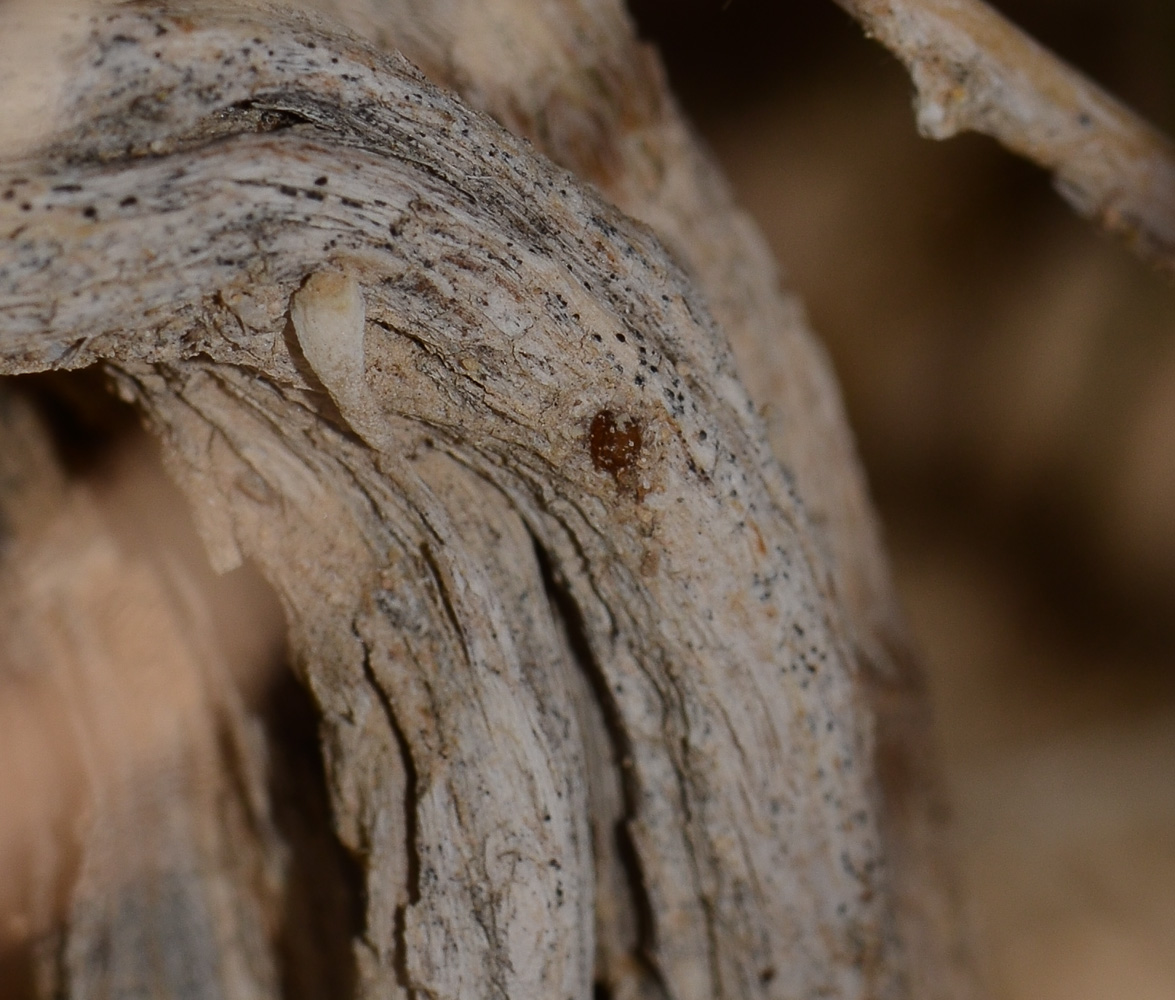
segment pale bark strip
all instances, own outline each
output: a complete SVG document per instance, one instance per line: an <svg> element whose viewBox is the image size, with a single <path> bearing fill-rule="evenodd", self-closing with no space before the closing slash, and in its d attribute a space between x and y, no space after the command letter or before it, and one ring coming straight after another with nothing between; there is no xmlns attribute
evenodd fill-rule
<svg viewBox="0 0 1175 1000"><path fill-rule="evenodd" d="M592 932L573 917L583 906L541 862L575 863L583 829L562 797L577 783L573 735L540 720L567 689L536 685L504 600L458 513L477 519L449 471L463 465L513 505L566 581L629 748L633 811L629 823L653 924L642 953L671 997L891 996L900 981L873 809L870 729L839 615L803 539L808 523L773 459L703 303L653 239L528 149L391 61L298 20L135 9L100 19L56 157L5 170L0 200L0 353L10 371L111 359L161 429L222 564L251 553L285 598L301 657L336 734L353 721L381 735L340 748L334 761L343 827L366 853L372 978L436 996L588 996L581 961ZM362 378L345 365L314 372L282 337L286 303L308 277L327 268L350 276L366 300ZM338 334L355 330L344 307ZM395 774L395 742L407 769Z"/></svg>
<svg viewBox="0 0 1175 1000"><path fill-rule="evenodd" d="M832 368L795 295L782 287L770 251L677 107L653 49L642 43L619 0L565 0L547 5L515 0L320 0L315 4L369 38L407 54L434 81L455 91L599 189L625 212L649 224L697 283L731 347L742 379L765 422L769 441L806 510L809 537L823 562L863 668L864 685L877 720L883 832L898 899L897 918L914 996L969 995L974 987L957 908L926 695L894 597L889 570Z"/></svg>
<svg viewBox="0 0 1175 1000"><path fill-rule="evenodd" d="M905 641L876 522L830 361L807 323L799 296L783 287L769 248L675 103L655 51L641 40L620 0L571 0L542 4L522 0L306 0L387 49L401 51L439 85L451 90L599 190L623 211L650 226L699 287L733 351L740 376L766 423L769 440L808 512L811 537L829 569L863 654L885 672L889 645Z"/></svg>
<svg viewBox="0 0 1175 1000"><path fill-rule="evenodd" d="M1094 220L1168 275L1175 274L1175 147L1167 137L1030 38L980 0L835 0L907 66L917 90L917 124L928 138L944 139L967 129L986 134L1053 173L1058 190L1079 213Z"/></svg>

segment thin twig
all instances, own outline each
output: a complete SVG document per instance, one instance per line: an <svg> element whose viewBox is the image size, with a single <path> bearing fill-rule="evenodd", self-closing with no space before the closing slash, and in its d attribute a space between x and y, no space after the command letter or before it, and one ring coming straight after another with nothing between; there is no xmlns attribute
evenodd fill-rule
<svg viewBox="0 0 1175 1000"><path fill-rule="evenodd" d="M1126 241L1132 250L1170 276L1175 276L1175 146L1166 136L978 0L836 0L867 32L905 63L917 90L917 125L927 138L944 139L966 130L983 133L1050 171L1061 195L1080 213Z"/></svg>

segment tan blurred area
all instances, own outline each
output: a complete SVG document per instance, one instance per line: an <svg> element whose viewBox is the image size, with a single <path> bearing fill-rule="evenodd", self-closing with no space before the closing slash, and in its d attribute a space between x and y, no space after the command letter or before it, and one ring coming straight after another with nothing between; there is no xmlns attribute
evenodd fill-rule
<svg viewBox="0 0 1175 1000"><path fill-rule="evenodd" d="M758 0L641 0L636 6L645 34L661 46L674 86L769 240L833 357L885 527L900 592L928 669L980 955L996 1000L1154 1000L1175 997L1175 290L1067 211L1042 174L977 136L933 144L915 135L908 82L899 66L829 2L770 4ZM1175 5L1163 0L1003 0L999 9L1170 133L1175 133Z"/></svg>
<svg viewBox="0 0 1175 1000"><path fill-rule="evenodd" d="M282 664L284 624L273 594L249 567L218 577L209 568L183 498L164 475L157 448L138 427L134 413L105 394L99 372L2 380L0 388L0 872L0 999L13 1000L54 993L38 972L56 963L35 956L60 947L54 935L62 921L99 921L146 885L156 890L163 874L220 852L229 758L248 798L264 799L265 769L251 766L259 736L252 718L269 697ZM282 876L272 870L262 874L276 884ZM252 860L239 842L231 849Z"/></svg>

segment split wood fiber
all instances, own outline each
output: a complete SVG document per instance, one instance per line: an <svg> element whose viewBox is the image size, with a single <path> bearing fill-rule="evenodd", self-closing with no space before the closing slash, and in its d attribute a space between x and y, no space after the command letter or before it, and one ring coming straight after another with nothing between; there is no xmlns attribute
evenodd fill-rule
<svg viewBox="0 0 1175 1000"><path fill-rule="evenodd" d="M298 667L322 714L322 741L337 833L361 869L365 914L355 950L359 996L688 998L961 996L965 989L927 789L921 710L835 386L794 302L780 295L766 252L678 118L653 62L614 3L567 3L529 21L509 4L394 5L379 12L333 11L389 47L397 45L657 229L633 221L588 184L423 76L410 64L304 13L145 3L81 13L57 112L32 152L0 163L0 370L14 374L103 364L160 438L169 470L187 494L214 566L224 571L252 559L281 598ZM68 976L105 989L102 969L80 948ZM215 975L191 996L237 996ZM511 64L486 58L499 44L519 48Z"/></svg>

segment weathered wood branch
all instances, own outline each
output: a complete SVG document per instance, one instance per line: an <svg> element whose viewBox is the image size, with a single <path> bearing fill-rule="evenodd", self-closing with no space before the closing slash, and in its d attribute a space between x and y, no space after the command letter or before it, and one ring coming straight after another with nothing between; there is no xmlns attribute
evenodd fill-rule
<svg viewBox="0 0 1175 1000"><path fill-rule="evenodd" d="M1175 145L1162 133L1049 52L980 0L835 0L906 65L917 90L917 127L928 138L943 139L967 130L983 133L1050 171L1061 194L1079 212L1118 237L1169 276L1175 273Z"/></svg>
<svg viewBox="0 0 1175 1000"><path fill-rule="evenodd" d="M555 33L588 27L603 68L558 45L528 44L530 76L470 68L516 40L503 7L471 50L426 10L400 12L401 33L501 118L533 136L663 233L674 254L578 180L392 58L315 20L286 13L137 5L84 15L59 109L37 148L0 166L0 369L12 373L103 363L159 434L219 569L251 557L280 594L300 668L320 707L336 826L363 869L367 917L356 950L362 996L590 996L594 983L620 997L898 996L910 981L920 996L954 992L951 917L933 869L917 754L921 723L908 698L883 563L828 369L794 312L777 294L761 246L686 133L615 6L586 4ZM754 392L776 403L764 427L719 328L729 330ZM785 336L782 353L766 349L775 327Z"/></svg>

